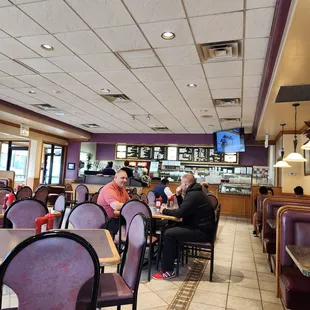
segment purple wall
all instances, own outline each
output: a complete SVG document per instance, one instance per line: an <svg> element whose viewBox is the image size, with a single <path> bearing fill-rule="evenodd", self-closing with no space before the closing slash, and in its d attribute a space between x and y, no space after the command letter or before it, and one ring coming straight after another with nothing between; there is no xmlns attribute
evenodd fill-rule
<svg viewBox="0 0 310 310"><path fill-rule="evenodd" d="M76 179L78 175L79 163L80 154L81 142L69 141L68 143L67 152L66 167L65 179ZM68 163L75 163L75 170L69 170L67 169Z"/></svg>
<svg viewBox="0 0 310 310"><path fill-rule="evenodd" d="M102 144L98 143L97 145L96 154L96 159L99 160L113 160L115 157L115 144Z"/></svg>
<svg viewBox="0 0 310 310"><path fill-rule="evenodd" d="M268 148L266 148L262 145L258 146L246 146L246 152L242 153L239 153L239 164L242 165L249 165L264 166L268 166Z"/></svg>

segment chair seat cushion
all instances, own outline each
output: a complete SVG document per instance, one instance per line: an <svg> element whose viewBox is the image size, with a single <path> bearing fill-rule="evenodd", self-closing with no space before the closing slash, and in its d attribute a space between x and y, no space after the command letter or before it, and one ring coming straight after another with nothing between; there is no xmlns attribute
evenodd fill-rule
<svg viewBox="0 0 310 310"><path fill-rule="evenodd" d="M300 310L309 309L310 299L310 278L303 275L300 270L294 267L290 267L284 266L286 267L282 267L282 271L279 278L280 287L281 291L281 295L285 303L285 306L290 309L298 309Z"/></svg>
<svg viewBox="0 0 310 310"><path fill-rule="evenodd" d="M272 238L264 238L264 246L266 253L271 254L275 254L276 252L276 240L271 237Z"/></svg>
<svg viewBox="0 0 310 310"><path fill-rule="evenodd" d="M181 244L185 246L196 247L205 248L209 248L213 245L212 244L211 242L185 242Z"/></svg>

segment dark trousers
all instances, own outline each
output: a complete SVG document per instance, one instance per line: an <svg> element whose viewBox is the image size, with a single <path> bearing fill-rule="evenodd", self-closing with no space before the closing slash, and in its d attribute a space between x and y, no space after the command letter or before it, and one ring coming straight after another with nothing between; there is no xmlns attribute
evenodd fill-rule
<svg viewBox="0 0 310 310"><path fill-rule="evenodd" d="M185 227L174 227L166 230L163 237L164 243L163 251L162 266L162 271L172 271L174 268L174 261L177 255L178 244L182 242L207 242L210 238L205 234L199 230Z"/></svg>

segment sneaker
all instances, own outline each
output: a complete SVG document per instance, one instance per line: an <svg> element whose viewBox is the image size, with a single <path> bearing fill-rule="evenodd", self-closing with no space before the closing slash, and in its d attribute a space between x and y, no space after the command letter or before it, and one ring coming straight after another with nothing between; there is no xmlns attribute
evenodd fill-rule
<svg viewBox="0 0 310 310"><path fill-rule="evenodd" d="M165 271L165 272L161 270L162 271L156 272L158 273L153 274L152 278L158 280L162 279L167 280L173 278L177 277L176 276L175 271Z"/></svg>

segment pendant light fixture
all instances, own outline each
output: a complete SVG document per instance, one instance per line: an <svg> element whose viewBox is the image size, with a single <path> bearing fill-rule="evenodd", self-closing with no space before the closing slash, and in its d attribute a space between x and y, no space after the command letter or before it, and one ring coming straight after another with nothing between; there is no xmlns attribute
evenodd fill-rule
<svg viewBox="0 0 310 310"><path fill-rule="evenodd" d="M291 167L287 162L283 160L284 154L284 126L287 124L283 123L279 125L282 126L282 145L281 156L281 160L276 163L273 167L280 168L289 168Z"/></svg>
<svg viewBox="0 0 310 310"><path fill-rule="evenodd" d="M304 144L301 148L301 149L306 150L310 150L310 140L308 140L308 142Z"/></svg>
<svg viewBox="0 0 310 310"><path fill-rule="evenodd" d="M297 144L298 144L297 135L297 128L296 130L297 122L297 107L301 104L297 103L296 103L292 105L295 109L295 124L294 139L293 143L294 147L294 152L290 153L285 159L284 157L284 161L289 162L306 162L307 160L301 154L296 152Z"/></svg>

